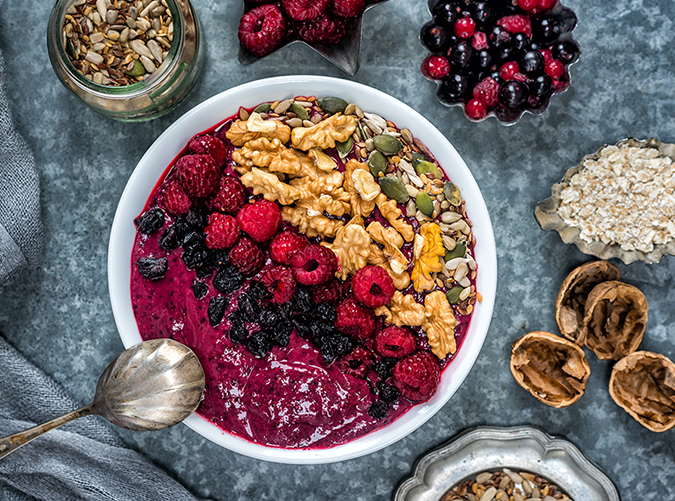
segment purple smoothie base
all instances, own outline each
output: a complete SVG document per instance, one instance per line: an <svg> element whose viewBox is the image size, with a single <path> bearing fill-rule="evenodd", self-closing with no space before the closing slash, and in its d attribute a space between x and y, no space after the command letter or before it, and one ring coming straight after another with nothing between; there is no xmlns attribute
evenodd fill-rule
<svg viewBox="0 0 675 501"><path fill-rule="evenodd" d="M181 258L182 248L166 251L159 246L158 238L173 222L172 216L167 214L163 229L149 235L137 233L132 253L131 295L134 314L142 339L171 338L192 348L203 365L206 377L205 397L196 412L227 432L261 445L290 449L322 449L344 444L386 426L400 417L415 404L402 397L392 405L386 417L379 421L367 413L371 404L377 400L365 380L342 372L335 362L326 367L318 348L293 332L288 347L276 347L263 359L255 358L243 345L232 342L229 337L230 322L227 318L237 307L236 297L245 290L250 280L260 279L275 264L269 258L261 271L246 280L240 289L232 294L222 322L215 328L209 323L207 310L210 298L220 295L211 284L213 276L201 280L210 287L206 297L195 299L192 286L196 278L194 270L188 270ZM161 280L148 280L141 276L135 264L142 257L168 257L168 271ZM459 315L455 307L457 352L440 362L443 371L461 349L472 315ZM176 160L187 152L187 146L166 169L145 206L145 210L159 206L164 187L172 176L172 168ZM215 134L231 147L223 132L236 117L231 117L198 135ZM430 349L423 331L418 327L412 327L417 336L419 349ZM376 211L366 221L378 220L386 227L391 225ZM409 259L412 255L412 243L406 243L401 250ZM412 293L417 301L422 302L424 294L416 293L411 285L404 293ZM417 219L406 218L416 231L420 228ZM224 171L238 176L228 160ZM384 326L383 317L377 317L377 331ZM361 342L372 351L372 339ZM371 372L371 381L375 384L379 377ZM473 246L467 250L473 255ZM325 151L335 157L335 152Z"/></svg>

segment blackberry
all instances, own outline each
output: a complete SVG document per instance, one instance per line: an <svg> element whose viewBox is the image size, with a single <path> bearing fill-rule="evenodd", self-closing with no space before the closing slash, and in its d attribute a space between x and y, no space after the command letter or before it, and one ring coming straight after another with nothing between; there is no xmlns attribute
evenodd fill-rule
<svg viewBox="0 0 675 501"><path fill-rule="evenodd" d="M158 243L161 248L168 251L173 250L177 248L181 245L182 241L182 237L179 236L175 225L169 226L158 240Z"/></svg>
<svg viewBox="0 0 675 501"><path fill-rule="evenodd" d="M243 343L250 352L257 358L264 358L271 350L273 346L272 338L267 331L263 331L261 330L247 338Z"/></svg>
<svg viewBox="0 0 675 501"><path fill-rule="evenodd" d="M248 294L242 293L237 297L239 311L245 314L247 322L257 322L260 311L260 307L257 302L252 299Z"/></svg>
<svg viewBox="0 0 675 501"><path fill-rule="evenodd" d="M389 406L386 402L378 401L372 404L368 409L368 414L372 417L376 419L380 420L385 418L389 410Z"/></svg>
<svg viewBox="0 0 675 501"><path fill-rule="evenodd" d="M207 295L209 287L206 283L196 280L195 280L192 287L194 295L196 299L201 299Z"/></svg>
<svg viewBox="0 0 675 501"><path fill-rule="evenodd" d="M136 263L139 272L144 278L152 280L159 279L164 277L168 268L168 260L166 257L158 258L150 258L139 258Z"/></svg>
<svg viewBox="0 0 675 501"><path fill-rule="evenodd" d="M248 287L245 292L255 301L260 301L266 299L270 299L274 296L261 281L255 280L251 280Z"/></svg>
<svg viewBox="0 0 675 501"><path fill-rule="evenodd" d="M396 387L392 386L381 381L377 383L378 393L380 397L381 401L388 403L392 403L396 401L400 396L400 392Z"/></svg>
<svg viewBox="0 0 675 501"><path fill-rule="evenodd" d="M393 368L397 362L396 358L384 357L373 365L373 369L380 377L383 381L391 377Z"/></svg>
<svg viewBox="0 0 675 501"><path fill-rule="evenodd" d="M316 306L315 317L330 323L333 324L337 318L336 310L334 306L333 306L328 303L321 303Z"/></svg>
<svg viewBox="0 0 675 501"><path fill-rule="evenodd" d="M229 301L223 296L215 296L210 299L207 312L208 314L209 321L212 327L216 327L222 320L224 313L227 308Z"/></svg>
<svg viewBox="0 0 675 501"><path fill-rule="evenodd" d="M205 243L205 236L201 233L193 231L186 235L183 244L182 260L189 269L193 269L202 266L205 262L208 254L208 250Z"/></svg>
<svg viewBox="0 0 675 501"><path fill-rule="evenodd" d="M197 206L192 206L188 212L185 217L187 223L194 229L203 229L208 223L208 214L204 208Z"/></svg>
<svg viewBox="0 0 675 501"><path fill-rule="evenodd" d="M144 213L135 219L134 222L139 232L143 234L151 234L163 227L165 218L163 211L159 208L154 208Z"/></svg>
<svg viewBox="0 0 675 501"><path fill-rule="evenodd" d="M235 266L226 265L217 272L213 280L213 286L219 291L228 294L238 290L244 282L244 278Z"/></svg>

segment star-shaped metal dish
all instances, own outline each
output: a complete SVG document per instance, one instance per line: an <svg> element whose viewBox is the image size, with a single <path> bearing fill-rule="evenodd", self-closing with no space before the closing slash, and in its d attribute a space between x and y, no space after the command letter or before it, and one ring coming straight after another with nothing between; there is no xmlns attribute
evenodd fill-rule
<svg viewBox="0 0 675 501"><path fill-rule="evenodd" d="M383 4L389 0L381 0L366 5L363 12L357 17L349 21L347 27L347 33L341 42L335 45L329 45L318 43L310 43L297 39L292 39L284 43L270 53L272 53L294 44L305 44L325 58L346 73L351 76L355 75L359 68L360 64L360 50L362 33L363 17L365 12L376 6ZM240 45L238 58L240 63L246 65L250 64L266 56L258 56L248 51Z"/></svg>

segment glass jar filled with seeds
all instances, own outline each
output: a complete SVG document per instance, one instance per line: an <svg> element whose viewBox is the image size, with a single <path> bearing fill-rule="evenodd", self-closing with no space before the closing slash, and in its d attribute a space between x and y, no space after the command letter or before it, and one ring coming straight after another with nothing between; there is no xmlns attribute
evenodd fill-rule
<svg viewBox="0 0 675 501"><path fill-rule="evenodd" d="M49 21L48 36L48 51L53 66L61 82L81 100L96 111L115 119L127 121L140 121L155 118L169 111L187 96L197 80L202 64L204 51L201 43L199 21L189 0L57 0Z"/></svg>

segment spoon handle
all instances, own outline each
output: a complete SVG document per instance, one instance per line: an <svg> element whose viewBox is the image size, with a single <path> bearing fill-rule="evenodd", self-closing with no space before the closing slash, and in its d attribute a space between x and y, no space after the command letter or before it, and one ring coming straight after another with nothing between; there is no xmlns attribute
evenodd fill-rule
<svg viewBox="0 0 675 501"><path fill-rule="evenodd" d="M94 404L90 404L45 423L12 435L0 439L0 460L23 445L31 441L46 432L76 419L95 413Z"/></svg>

